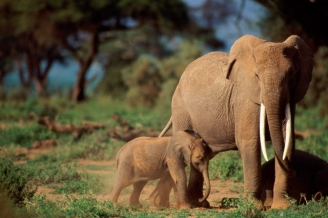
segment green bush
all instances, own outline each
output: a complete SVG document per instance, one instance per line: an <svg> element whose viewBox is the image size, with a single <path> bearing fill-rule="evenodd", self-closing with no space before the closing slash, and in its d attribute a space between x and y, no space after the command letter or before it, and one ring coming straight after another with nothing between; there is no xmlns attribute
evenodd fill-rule
<svg viewBox="0 0 328 218"><path fill-rule="evenodd" d="M29 181L32 177L32 174L17 166L16 166L10 161L4 158L0 157L0 198L6 196L11 199L15 204L22 203L26 199L32 198L38 188L30 184Z"/></svg>
<svg viewBox="0 0 328 218"><path fill-rule="evenodd" d="M57 115L59 109L57 108L62 105L60 105L53 103L45 101L43 102L34 98L30 98L25 101L19 102L14 102L10 101L6 102L1 102L0 113L0 119L3 120L15 120L13 121L22 120L37 120L39 117L44 116L48 116L53 117Z"/></svg>
<svg viewBox="0 0 328 218"><path fill-rule="evenodd" d="M51 162L49 161L44 163L38 162L31 162L27 164L27 166L30 172L33 172L33 179L37 182L41 184L45 184L58 183L65 181L76 180L80 180L84 178L86 178L86 174L82 172L80 172L77 168L77 163L75 162L63 162L59 161Z"/></svg>
<svg viewBox="0 0 328 218"><path fill-rule="evenodd" d="M219 154L214 158L210 161L209 171L211 179L230 180L237 182L242 182L243 180L243 174L242 161L239 155L236 151L227 151Z"/></svg>
<svg viewBox="0 0 328 218"><path fill-rule="evenodd" d="M88 177L86 178L81 180L77 180L65 181L61 183L60 184L55 190L54 193L59 194L65 194L76 193L82 195L93 193L99 193L103 187L104 186L100 183L99 179L92 177Z"/></svg>
<svg viewBox="0 0 328 218"><path fill-rule="evenodd" d="M240 197L237 203L237 208L230 213L229 214L227 217L238 217L255 218L259 218L266 217L266 214L260 208L256 206L256 204L255 200L243 198L244 197Z"/></svg>
<svg viewBox="0 0 328 218"><path fill-rule="evenodd" d="M33 125L27 125L23 126L13 125L7 128L0 131L0 145L3 146L7 146L11 144L19 145L26 148L29 148L34 141L39 140L50 139L54 139L56 136L56 134L50 131L46 128L42 126L35 124L31 124Z"/></svg>

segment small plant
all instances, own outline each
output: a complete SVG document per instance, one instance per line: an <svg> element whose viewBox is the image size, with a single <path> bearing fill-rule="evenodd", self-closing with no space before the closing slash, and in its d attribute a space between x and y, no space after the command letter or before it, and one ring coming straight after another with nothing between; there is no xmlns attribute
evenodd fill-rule
<svg viewBox="0 0 328 218"><path fill-rule="evenodd" d="M31 185L29 182L33 174L28 173L23 169L19 167L14 165L13 162L4 158L0 157L0 198L3 198L5 196L12 200L16 204L23 203L24 199L28 199L32 198L36 191L37 187Z"/></svg>
<svg viewBox="0 0 328 218"><path fill-rule="evenodd" d="M257 206L257 204L254 199L248 198L244 198L240 196L238 200L236 200L237 206L236 210L232 211L229 215L233 215L230 217L240 217L255 218L259 218L266 217L265 214L259 206Z"/></svg>
<svg viewBox="0 0 328 218"><path fill-rule="evenodd" d="M100 183L99 179L92 177L93 178L89 178L81 180L75 180L62 182L55 190L54 193L59 194L66 194L75 193L83 195L90 193L99 193L103 187L104 186Z"/></svg>
<svg viewBox="0 0 328 218"><path fill-rule="evenodd" d="M220 207L225 209L232 208L237 208L238 204L240 203L240 199L238 198L224 198L221 200L221 204Z"/></svg>
<svg viewBox="0 0 328 218"><path fill-rule="evenodd" d="M3 146L7 146L11 144L19 145L22 147L29 148L34 141L39 140L47 139L51 139L56 137L56 135L47 129L37 124L29 124L31 125L26 125L22 127L18 125L12 125L0 131L0 144Z"/></svg>
<svg viewBox="0 0 328 218"><path fill-rule="evenodd" d="M77 163L75 162L66 162L62 163L58 162L52 162L54 163L40 164L32 164L29 166L30 171L34 173L33 177L35 181L40 183L42 184L59 183L63 181L78 180L82 180L80 179L87 177L84 173L77 170Z"/></svg>

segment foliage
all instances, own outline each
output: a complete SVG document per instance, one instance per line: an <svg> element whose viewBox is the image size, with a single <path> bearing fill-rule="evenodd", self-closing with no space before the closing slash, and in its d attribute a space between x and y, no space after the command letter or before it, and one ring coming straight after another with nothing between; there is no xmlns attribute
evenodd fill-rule
<svg viewBox="0 0 328 218"><path fill-rule="evenodd" d="M127 67L122 70L123 77L124 83L128 86L128 90L126 98L128 102L132 105L143 104L147 106L151 106L154 105L160 91L160 87L162 80L160 71L162 71L162 68L158 60L152 57L143 55L138 58L132 65Z"/></svg>
<svg viewBox="0 0 328 218"><path fill-rule="evenodd" d="M285 210L275 210L261 211L255 206L253 201L241 197L231 201L227 199L225 206L231 208L227 210L219 208L201 209L196 208L181 210L170 208L153 209L152 205L146 200L143 208L115 206L108 201L99 200L95 195L101 193L109 188L111 177L103 178L97 174L88 174L89 170L115 170L106 166L93 165L81 166L79 159L100 160L109 160L113 161L118 150L125 142L118 141L106 138L109 129L117 125L111 118L111 114L117 114L134 126L149 126L160 131L166 123L171 111L161 107L150 108L140 105L133 107L122 101L104 96L79 104L72 103L67 100L62 100L55 98L51 98L46 101L13 102L2 103L6 111L0 114L4 118L1 122L1 131L8 131L15 127L15 135L28 138L39 137L38 134L31 134L32 130L37 131L35 125L30 123L36 121L27 119L30 111L35 111L36 114L52 114L58 121L78 124L84 119L98 122L107 126L107 129L96 131L75 141L72 136L57 135L58 146L48 153L40 155L36 158L28 160L20 165L9 165L19 171L11 175L13 179L12 184L18 184L18 176L26 177L27 184L39 185L54 189L53 193L57 193L65 196L52 202L43 195L38 194L24 200L25 204L19 207L9 201L2 200L4 205L11 210L7 213L13 214L17 217L126 217L276 217L280 216L301 217L306 214L310 217L324 217L327 213L327 200L323 199L317 202L308 199L307 204L298 206L294 205ZM310 109L297 106L297 113L295 121L296 128L302 131L309 131L310 135L296 141L296 148L310 152L328 161L326 146L328 142L328 132L326 126L328 116L319 117L320 105L316 107ZM209 171L211 179L230 180L241 182L243 180L242 161L237 150L220 153L210 161ZM3 145L3 148L21 148L12 143ZM21 110L24 122L19 122L19 110ZM15 138L9 140L6 135L2 135L8 142ZM31 132L25 130L31 127ZM0 166L6 166L1 161ZM4 174L0 171L0 177ZM19 185L12 185L11 188Z"/></svg>
<svg viewBox="0 0 328 218"><path fill-rule="evenodd" d="M315 66L314 65L312 80L310 84L309 89L305 98L301 103L304 106L308 107L312 107L316 105L321 104L321 108L319 112L321 118L322 118L328 113L328 109L326 106L328 102L327 91L328 91L327 87L328 79L328 46L321 46L315 54L314 56Z"/></svg>
<svg viewBox="0 0 328 218"><path fill-rule="evenodd" d="M39 117L43 116L47 116L54 117L58 112L58 107L65 108L64 105L59 104L54 102L50 105L47 101L43 102L42 100L38 100L34 98L30 98L25 101L15 101L15 100L0 102L1 107L0 110L0 119L3 120L10 120L14 121L21 120L25 120L27 121L36 119Z"/></svg>
<svg viewBox="0 0 328 218"><path fill-rule="evenodd" d="M93 177L92 178L88 178L81 180L73 180L60 183L61 184L57 187L56 187L54 192L52 193L59 194L63 194L76 193L82 195L84 195L90 193L99 193L103 188L103 186L98 179L97 179Z"/></svg>
<svg viewBox="0 0 328 218"><path fill-rule="evenodd" d="M37 188L30 183L29 182L33 175L31 173L27 173L24 169L14 165L12 162L0 156L0 195L2 200L8 198L12 200L16 204L22 203L26 199L31 199L35 193Z"/></svg>
<svg viewBox="0 0 328 218"><path fill-rule="evenodd" d="M37 140L52 139L56 137L56 135L45 128L39 125L31 125L23 127L16 126L14 125L0 132L0 142L2 146L7 146L11 144L19 145L22 147L29 148L33 142Z"/></svg>
<svg viewBox="0 0 328 218"><path fill-rule="evenodd" d="M327 22L328 20L327 11L328 13L328 5L327 1L321 0L316 1L300 0L287 0L269 1L257 0L257 2L261 4L271 12L267 15L267 19L262 19L262 28L266 31L268 35L275 36L286 33L288 34L279 39L287 38L288 35L295 34L299 35L307 41L315 51L321 46L328 45L328 33L322 30L322 22ZM271 28L275 26L277 20L282 23L279 30L285 29L286 31L279 32L270 30Z"/></svg>
<svg viewBox="0 0 328 218"><path fill-rule="evenodd" d="M201 56L203 47L199 41L193 40L189 40L180 44L178 50L173 54L162 61L163 71L162 69L161 74L163 81L161 87L161 91L157 100L157 105L161 106L170 107L173 94L180 78L185 69L189 63Z"/></svg>
<svg viewBox="0 0 328 218"><path fill-rule="evenodd" d="M242 197L240 197L238 201L236 210L234 210L230 213L229 213L228 217L238 217L257 218L266 217L265 213L258 207L257 208L255 200L251 199L247 199Z"/></svg>
<svg viewBox="0 0 328 218"><path fill-rule="evenodd" d="M237 182L242 182L243 180L242 162L240 157L239 156L236 151L228 151L217 155L217 156L210 161L210 179L231 180Z"/></svg>
<svg viewBox="0 0 328 218"><path fill-rule="evenodd" d="M0 21L0 53L10 57L12 61L17 63L18 71L21 84L25 91L30 91L33 82L39 96L46 96L47 77L54 62L64 63L68 59L73 57L80 65L77 78L73 92L73 99L77 101L85 100L84 89L86 82L86 75L91 64L95 60L102 42L116 38L118 32L147 27L152 30L151 38L158 42L159 34L174 34L185 29L190 24L186 4L182 0L159 1L144 1L136 3L132 1L104 0L89 1L69 0L60 0L55 3L51 0L41 1L24 1L20 0L8 1L0 1L0 11L6 22Z"/></svg>
<svg viewBox="0 0 328 218"><path fill-rule="evenodd" d="M54 161L42 163L38 161L37 160L35 164L34 161L30 161L27 166L30 171L34 173L33 177L35 181L41 184L60 183L58 182L73 180L82 180L80 179L87 177L83 173L78 171L76 162L66 162L62 163L55 161Z"/></svg>

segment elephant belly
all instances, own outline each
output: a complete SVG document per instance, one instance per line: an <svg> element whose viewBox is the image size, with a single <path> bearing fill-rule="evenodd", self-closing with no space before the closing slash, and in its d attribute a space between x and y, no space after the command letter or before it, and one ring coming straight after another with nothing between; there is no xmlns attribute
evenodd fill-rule
<svg viewBox="0 0 328 218"><path fill-rule="evenodd" d="M140 158L136 157L135 158L134 174L140 179L138 180L153 180L161 178L167 170L159 160L153 160L150 158L145 159L145 158L141 156ZM151 163L153 164L148 164Z"/></svg>
<svg viewBox="0 0 328 218"><path fill-rule="evenodd" d="M175 132L184 128L190 127L204 139L214 151L218 151L234 149L236 148L235 143L234 104L232 100L235 94L232 83L225 79L221 78L210 78L210 80L194 82L194 88L190 88L180 87L183 92L180 96L174 96L172 104L173 126ZM187 109L182 112L179 108L183 106ZM183 120L177 116L186 117L188 119ZM184 105L183 105L177 101L182 101ZM185 86L188 84L181 84Z"/></svg>

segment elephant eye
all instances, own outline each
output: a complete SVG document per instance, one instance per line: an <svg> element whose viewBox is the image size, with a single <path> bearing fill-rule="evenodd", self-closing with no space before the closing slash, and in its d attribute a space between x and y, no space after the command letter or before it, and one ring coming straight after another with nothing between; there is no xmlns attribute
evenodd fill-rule
<svg viewBox="0 0 328 218"><path fill-rule="evenodd" d="M201 156L196 156L196 159L200 160L198 161L203 161L203 157Z"/></svg>

